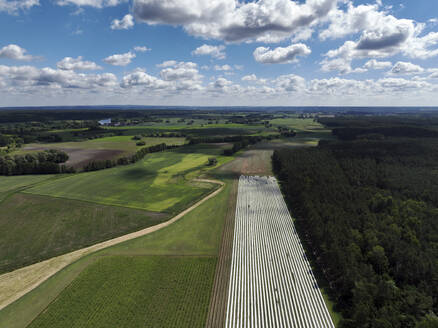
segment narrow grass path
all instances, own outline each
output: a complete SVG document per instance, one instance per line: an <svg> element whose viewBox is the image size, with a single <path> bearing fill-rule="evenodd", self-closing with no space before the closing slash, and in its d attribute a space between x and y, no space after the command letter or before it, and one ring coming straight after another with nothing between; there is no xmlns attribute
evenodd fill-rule
<svg viewBox="0 0 438 328"><path fill-rule="evenodd" d="M4 274L0 276L0 310L1 310L21 297L37 287L52 276L70 264L82 257L89 254L117 244L149 234L168 226L177 221L190 212L211 198L214 197L222 191L224 187L224 183L218 180L196 179L197 182L203 182L217 184L221 187L205 197L190 207L186 209L171 219L160 224L132 233L109 240L66 254L38 263Z"/></svg>

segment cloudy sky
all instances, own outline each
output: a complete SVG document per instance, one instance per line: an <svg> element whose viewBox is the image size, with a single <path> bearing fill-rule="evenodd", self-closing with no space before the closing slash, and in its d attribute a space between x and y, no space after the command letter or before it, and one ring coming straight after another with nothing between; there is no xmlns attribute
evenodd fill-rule
<svg viewBox="0 0 438 328"><path fill-rule="evenodd" d="M438 0L157 0L0 0L0 106L112 104L175 105L283 105L288 106L311 105L385 105L438 106Z"/></svg>

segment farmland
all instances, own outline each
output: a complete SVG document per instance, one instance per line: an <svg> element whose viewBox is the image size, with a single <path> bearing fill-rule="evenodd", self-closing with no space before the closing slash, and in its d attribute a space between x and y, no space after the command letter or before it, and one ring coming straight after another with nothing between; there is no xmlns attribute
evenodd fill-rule
<svg viewBox="0 0 438 328"><path fill-rule="evenodd" d="M231 190L231 182L227 180L224 190L214 198L209 200L183 217L182 219L163 229L142 237L122 243L83 258L67 267L26 295L0 312L0 326L6 326L12 328L24 328L36 317L54 300L62 295L64 288L71 284L82 271L101 257L110 256L128 256L143 257L172 256L176 257L180 256L184 259L191 256L215 257L220 247L223 228L223 219L227 211L227 207L222 205L230 200ZM117 306L117 299L113 299L113 306ZM173 317L174 313L166 312L166 315ZM205 287L210 293L211 285ZM204 304L208 309L208 298ZM215 260L209 264L215 266ZM143 309L137 310L144 314ZM50 326L48 320L45 325ZM109 309L112 304L107 304Z"/></svg>
<svg viewBox="0 0 438 328"><path fill-rule="evenodd" d="M22 148L13 153L21 155L47 149L56 149L65 151L69 155L69 159L65 164L79 169L92 160L113 160L123 156L130 155L136 152L140 147L135 144L139 141L146 143L142 147L152 146L163 143L170 145L181 145L185 143L185 138L180 138L140 137L139 140L133 140L132 136L113 136L83 141L77 141L53 143L34 143L26 145Z"/></svg>
<svg viewBox="0 0 438 328"><path fill-rule="evenodd" d="M34 274L43 277L46 271L55 274L19 299L0 311L0 325L10 328L79 326L107 327L113 325L120 327L160 327L167 326L190 327L206 326L215 327L217 322L225 322L231 265L237 183L236 179L242 172L248 174L271 174L271 155L274 148L314 145L324 131L311 119L304 119L291 115L279 114L276 123L270 126L256 120L245 123L234 123L234 113L225 119L194 119L190 125L175 117L166 118L166 122L155 122L116 127L99 128L94 132L87 129L51 129L44 134L59 134L60 138L75 141L28 144L15 152L37 151L39 147L72 149L102 157L99 151L132 152L139 148L131 137L140 135L147 146L157 143L187 143L194 138L258 136L280 136L278 127L291 129L300 126L303 134L293 139L287 138L275 139L250 146L248 151L241 150L234 156L223 156L224 150L233 147L233 143L212 140L155 153L150 153L136 163L86 173L57 175L34 183L24 182L21 188L3 187L9 194L1 206L8 214L0 217L9 236L0 236L4 244L5 271L48 258ZM67 252L163 222L212 192L217 187L212 184L198 181L198 177L219 179L226 183L222 191L177 221L162 229L80 257L71 257ZM89 136L89 140L76 140L75 134ZM218 161L216 165L206 166L212 156ZM63 123L47 123L61 127ZM93 139L93 133L102 134ZM174 133L170 139L164 135Z"/></svg>
<svg viewBox="0 0 438 328"><path fill-rule="evenodd" d="M215 264L215 259L210 257L190 257L136 256L134 257L110 257L101 259L83 271L78 277L56 300L53 304L30 324L28 328L57 327L130 327L203 327L208 308L209 293L214 274Z"/></svg>
<svg viewBox="0 0 438 328"><path fill-rule="evenodd" d="M227 313L226 327L268 326L287 327L334 327L323 298L313 274L294 226L275 179L271 178L252 177L242 176L239 181L239 186L236 212L234 240Z"/></svg>
<svg viewBox="0 0 438 328"><path fill-rule="evenodd" d="M169 217L165 214L127 208L101 205L80 201L20 193L16 193L4 201L0 207L0 273L8 272L23 266L28 265L81 248L162 222Z"/></svg>
<svg viewBox="0 0 438 328"><path fill-rule="evenodd" d="M52 176L50 175L34 175L30 176L12 176L8 177L4 176L0 176L0 193L13 191L18 189L38 183L48 179Z"/></svg>
<svg viewBox="0 0 438 328"><path fill-rule="evenodd" d="M61 180L57 180L26 190L27 193L94 202L101 204L122 206L159 212L177 213L204 195L211 191L212 187L208 184L191 182L186 180L186 175L195 172L199 172L204 169L208 160L208 155L193 153L186 154L174 151L150 154L143 160L131 165L93 172L89 172L70 176Z"/></svg>
<svg viewBox="0 0 438 328"><path fill-rule="evenodd" d="M0 206L0 239L1 251L0 272L5 272L84 247L159 223L182 210L213 190L213 185L191 180L200 174L209 170L205 165L209 156L219 154L222 146L205 147L199 145L162 153L149 154L145 160L134 165L118 167L102 171L63 176L56 176L56 180L48 176L25 176L5 177L0 180L0 190L11 194ZM232 159L218 156L219 163Z"/></svg>

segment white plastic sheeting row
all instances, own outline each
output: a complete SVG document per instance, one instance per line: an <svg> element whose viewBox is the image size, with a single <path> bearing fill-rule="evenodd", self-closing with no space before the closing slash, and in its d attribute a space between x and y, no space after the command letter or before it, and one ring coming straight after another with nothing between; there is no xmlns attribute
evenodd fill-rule
<svg viewBox="0 0 438 328"><path fill-rule="evenodd" d="M257 177L241 176L239 182L235 222L231 273L227 308L226 327L334 327L328 311L296 231L291 217L275 178L271 177Z"/></svg>

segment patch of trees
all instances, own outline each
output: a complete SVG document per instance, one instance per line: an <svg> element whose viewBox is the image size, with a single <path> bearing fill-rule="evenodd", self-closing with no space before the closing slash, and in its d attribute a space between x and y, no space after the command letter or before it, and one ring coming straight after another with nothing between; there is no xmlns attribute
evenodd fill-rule
<svg viewBox="0 0 438 328"><path fill-rule="evenodd" d="M363 128L336 128L332 130L333 135L337 136L340 140L353 140L359 138L366 138L370 136L396 137L421 138L438 138L438 131L421 127L405 126L391 126L389 127Z"/></svg>
<svg viewBox="0 0 438 328"><path fill-rule="evenodd" d="M240 124L248 124L250 125L265 124L264 120L270 120L274 118L274 115L270 114L262 113L249 113L251 114L241 115L234 115L229 117L227 122L229 123Z"/></svg>
<svg viewBox="0 0 438 328"><path fill-rule="evenodd" d="M245 140L249 142L249 144L253 144L259 142L263 140L271 140L279 137L278 135L260 136L251 136L237 135L232 136L217 136L211 137L207 136L203 137L189 137L189 144L191 145L205 143L225 143L240 142Z"/></svg>
<svg viewBox="0 0 438 328"><path fill-rule="evenodd" d="M208 158L207 166L216 166L218 162L217 159L218 158L213 157L209 157L211 158Z"/></svg>
<svg viewBox="0 0 438 328"><path fill-rule="evenodd" d="M280 127L277 128L281 136L286 137L295 137L297 133L292 129L285 127L278 126Z"/></svg>
<svg viewBox="0 0 438 328"><path fill-rule="evenodd" d="M41 174L74 173L74 168L68 168L64 165L59 164L64 163L68 160L68 156L65 152L58 150L48 150L32 154L9 156L10 155L0 156L0 175L8 175Z"/></svg>
<svg viewBox="0 0 438 328"><path fill-rule="evenodd" d="M131 156L126 156L119 158L116 160L98 160L92 161L86 165L83 169L85 171L95 171L114 167L120 165L126 165L134 163L144 158L148 153L152 153L164 151L167 149L171 149L179 147L174 145L169 146L164 143L160 144L142 148Z"/></svg>
<svg viewBox="0 0 438 328"><path fill-rule="evenodd" d="M325 278L338 311L342 312L344 318L340 324L340 328L375 327L437 327L438 299L438 178L436 172L436 164L438 160L438 139L391 138L387 139L362 139L353 141L323 142L316 148L276 150L273 155L273 168L280 180L285 197L296 219L296 224L302 238Z"/></svg>
<svg viewBox="0 0 438 328"><path fill-rule="evenodd" d="M109 110L77 109L13 109L9 110L0 110L0 123L21 122L41 122L56 121L79 120L85 120L96 121L108 117L121 118L128 119L147 116L145 115L150 114L145 111L137 110Z"/></svg>
<svg viewBox="0 0 438 328"><path fill-rule="evenodd" d="M259 136L250 136L248 137L244 137L239 141L234 142L232 148L225 149L222 153L226 156L230 156L234 154L240 150L246 148L247 146L255 144L263 140L263 137Z"/></svg>
<svg viewBox="0 0 438 328"><path fill-rule="evenodd" d="M14 141L14 139L12 137L0 134L0 147L5 147L13 143Z"/></svg>

